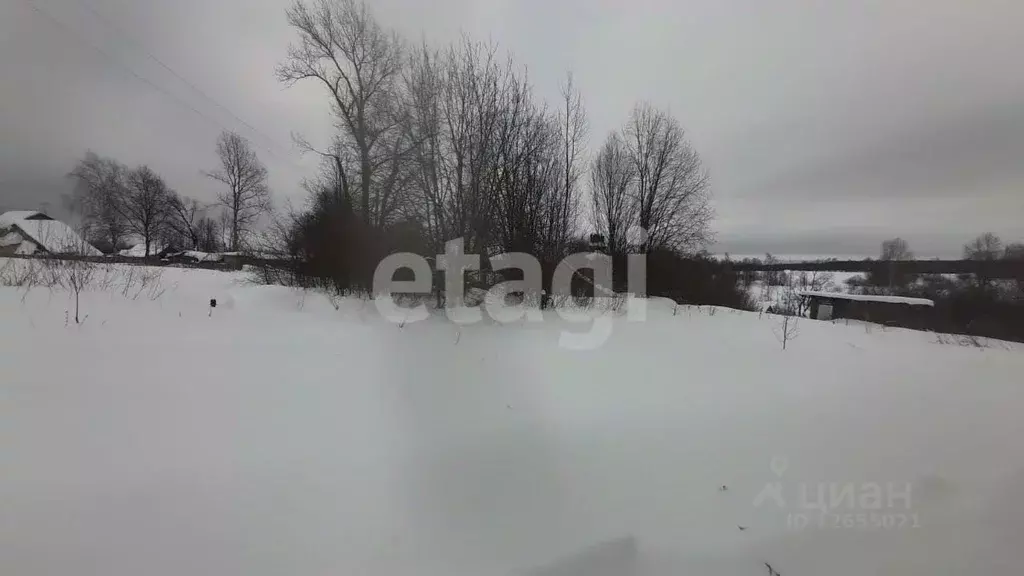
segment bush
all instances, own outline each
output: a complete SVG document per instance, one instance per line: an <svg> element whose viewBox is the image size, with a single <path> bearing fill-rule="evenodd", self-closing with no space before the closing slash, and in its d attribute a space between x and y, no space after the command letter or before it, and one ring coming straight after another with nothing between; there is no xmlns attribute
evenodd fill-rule
<svg viewBox="0 0 1024 576"><path fill-rule="evenodd" d="M338 293L371 292L374 272L382 259L395 252L410 252L426 256L425 244L418 226L410 222L402 222L383 230L368 225L358 217L347 198L326 190L315 195L310 209L291 216L290 221L281 225L283 232L279 251L285 254L288 265L272 270L267 266L262 270L266 280L304 287L326 288Z"/></svg>
<svg viewBox="0 0 1024 576"><path fill-rule="evenodd" d="M979 284L974 278L958 279L937 275L922 275L917 283L898 291L898 295L931 299L935 303L930 320L930 329L939 332L979 336L1018 341L1024 341L1024 297L1014 282Z"/></svg>
<svg viewBox="0 0 1024 576"><path fill-rule="evenodd" d="M713 305L755 311L756 305L742 287L738 276L729 262L720 262L705 256L686 257L670 251L656 251L647 255L647 290L649 295L668 297L677 302L698 305ZM625 270L623 265L615 268Z"/></svg>

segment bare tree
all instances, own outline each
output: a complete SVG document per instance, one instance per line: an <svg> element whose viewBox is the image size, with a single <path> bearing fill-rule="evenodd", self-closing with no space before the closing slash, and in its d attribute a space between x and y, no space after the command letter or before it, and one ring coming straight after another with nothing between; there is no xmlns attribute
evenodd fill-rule
<svg viewBox="0 0 1024 576"><path fill-rule="evenodd" d="M39 276L36 280L41 280L43 284L51 289L60 288L67 290L74 301L74 323L79 324L83 323L87 317L81 317L80 294L92 285L98 265L83 259L46 259L41 262L41 268ZM80 239L77 248L78 253L83 254L88 253L89 246L84 239ZM65 319L67 324L68 317L66 312Z"/></svg>
<svg viewBox="0 0 1024 576"><path fill-rule="evenodd" d="M588 124L581 94L575 84L570 72L561 88L561 108L558 113L558 122L561 152L561 166L562 170L561 189L550 202L548 234L549 241L556 253L551 256L559 257L564 256L565 248L575 233L579 215L580 197L578 186L585 167L584 151L588 132Z"/></svg>
<svg viewBox="0 0 1024 576"><path fill-rule="evenodd" d="M90 262L82 260L71 260L64 261L59 264L63 268L62 273L64 286L74 295L74 320L76 324L81 324L85 320L80 317L80 293L89 286L93 279L95 272L95 265Z"/></svg>
<svg viewBox="0 0 1024 576"><path fill-rule="evenodd" d="M889 240L883 241L881 247L881 253L880 260L895 261L912 260L914 256L910 249L907 241L898 237Z"/></svg>
<svg viewBox="0 0 1024 576"><path fill-rule="evenodd" d="M130 171L126 177L127 184L121 208L126 223L130 231L141 236L145 246L145 257L149 257L152 243L163 231L169 216L170 191L160 176L147 166L143 165Z"/></svg>
<svg viewBox="0 0 1024 576"><path fill-rule="evenodd" d="M100 157L90 151L86 155L68 175L76 181L75 189L68 202L70 208L82 217L85 236L111 251L116 250L127 232L128 227L122 212L122 204L126 189L126 180L127 168L113 159Z"/></svg>
<svg viewBox="0 0 1024 576"><path fill-rule="evenodd" d="M712 212L709 202L709 177L697 153L686 139L683 129L674 117L643 102L635 107L624 131L624 140L635 171L634 195L638 224L646 233L645 251L663 248L685 251L695 251L711 240L710 224Z"/></svg>
<svg viewBox="0 0 1024 576"><path fill-rule="evenodd" d="M884 268L874 268L868 273L867 278L872 285L879 286L888 286L891 291L898 286L904 286L913 281L914 275L907 273L904 265L900 265L901 261L913 260L914 256L907 241L898 237L883 241L881 245L880 260L887 262Z"/></svg>
<svg viewBox="0 0 1024 576"><path fill-rule="evenodd" d="M303 137L299 135L293 135L294 141L303 153L310 152L314 153L321 158L321 165L320 174L316 177L304 179L301 185L307 192L314 196L327 188L335 195L335 200L341 202L343 197L351 201L352 195L348 174L351 161L348 149L340 137L336 136L330 148L324 151L317 149Z"/></svg>
<svg viewBox="0 0 1024 576"><path fill-rule="evenodd" d="M216 219L204 215L196 222L196 249L205 252L219 252L224 248L223 239L223 231Z"/></svg>
<svg viewBox="0 0 1024 576"><path fill-rule="evenodd" d="M168 199L168 227L174 231L174 235L187 243L187 247L194 249L199 249L200 237L200 224L205 216L206 207L201 203L193 198L187 197L171 192Z"/></svg>
<svg viewBox="0 0 1024 576"><path fill-rule="evenodd" d="M803 291L823 292L835 288L833 272L820 271L793 271L788 278L788 289L785 293L784 306L795 315L801 317L806 317L810 307L810 300L798 294Z"/></svg>
<svg viewBox="0 0 1024 576"><path fill-rule="evenodd" d="M980 260L985 261L998 259L1004 255L1002 240L990 231L979 236L969 243L965 245L963 250L965 259L970 260Z"/></svg>
<svg viewBox="0 0 1024 576"><path fill-rule="evenodd" d="M779 323L773 330L777 339L781 344L783 350L786 350L788 341L795 339L799 335L798 318L794 316L785 315Z"/></svg>
<svg viewBox="0 0 1024 576"><path fill-rule="evenodd" d="M299 42L289 47L287 61L278 67L277 74L281 81L291 84L307 79L316 80L330 92L333 113L338 120L338 128L345 137L342 142L353 150L353 166L344 168L356 174L358 194L353 200L367 224L382 226L390 221L396 208L402 185L401 159L408 150L401 128L402 114L396 100L396 85L403 66L403 47L397 35L385 31L375 20L365 4L352 0L298 0L287 11L287 21L299 34Z"/></svg>
<svg viewBox="0 0 1024 576"><path fill-rule="evenodd" d="M270 193L267 183L267 170L251 148L247 140L236 133L225 131L220 136L217 143L217 153L222 167L205 175L224 184L229 188L217 195L217 202L225 208L230 237L229 246L232 251L240 251L243 238L262 215L268 212L271 207Z"/></svg>
<svg viewBox="0 0 1024 576"><path fill-rule="evenodd" d="M634 176L633 165L629 158L620 134L612 133L607 139L591 165L590 176L591 205L593 212L592 219L595 229L605 236L608 250L613 254L622 254L628 251L627 229L635 222L635 204L632 200L631 192Z"/></svg>
<svg viewBox="0 0 1024 576"><path fill-rule="evenodd" d="M407 125L413 147L410 155L417 215L433 244L439 248L450 238L464 238L467 251L484 253L498 241L499 198L496 190L500 185L507 191L521 181L522 174L503 173L498 162L517 163L522 157L513 157L517 140L523 132L526 118L535 116L525 80L515 74L511 61L501 61L494 45L474 42L467 38L439 53L423 47L410 56L405 88L410 112ZM506 227L504 238L513 236ZM502 159L503 152L511 155Z"/></svg>

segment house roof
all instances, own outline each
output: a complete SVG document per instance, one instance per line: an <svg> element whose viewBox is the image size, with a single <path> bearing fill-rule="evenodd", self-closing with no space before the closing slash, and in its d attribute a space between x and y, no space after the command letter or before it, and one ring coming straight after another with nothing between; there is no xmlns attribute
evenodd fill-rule
<svg viewBox="0 0 1024 576"><path fill-rule="evenodd" d="M50 218L41 212L35 211L8 211L0 215L0 228L6 228L11 226L20 221L27 220L50 220Z"/></svg>
<svg viewBox="0 0 1024 576"><path fill-rule="evenodd" d="M63 222L51 219L43 213L35 211L11 211L0 215L0 228L15 228L45 250L53 254L63 254L102 255L101 252L81 238L73 229Z"/></svg>
<svg viewBox="0 0 1024 576"><path fill-rule="evenodd" d="M925 306L934 306L934 301L929 299L881 295L873 295L855 294L832 292L806 291L797 291L798 296L815 297L829 299L835 299L859 301L914 305Z"/></svg>

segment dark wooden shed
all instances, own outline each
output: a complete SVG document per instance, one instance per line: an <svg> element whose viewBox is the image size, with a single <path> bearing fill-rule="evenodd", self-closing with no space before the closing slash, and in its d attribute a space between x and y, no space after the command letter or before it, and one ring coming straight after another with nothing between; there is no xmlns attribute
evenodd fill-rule
<svg viewBox="0 0 1024 576"><path fill-rule="evenodd" d="M870 295L806 291L801 291L798 295L809 300L810 318L822 320L849 319L921 329L928 329L931 324L934 302L928 299L878 295Z"/></svg>

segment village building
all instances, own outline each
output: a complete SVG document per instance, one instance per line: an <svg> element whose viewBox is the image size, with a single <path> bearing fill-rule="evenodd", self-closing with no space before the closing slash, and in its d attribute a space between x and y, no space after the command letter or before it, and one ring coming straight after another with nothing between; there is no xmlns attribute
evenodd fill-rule
<svg viewBox="0 0 1024 576"><path fill-rule="evenodd" d="M10 211L0 214L0 256L45 254L50 255L74 255L99 256L103 254L86 241L68 225L41 212L35 211Z"/></svg>

